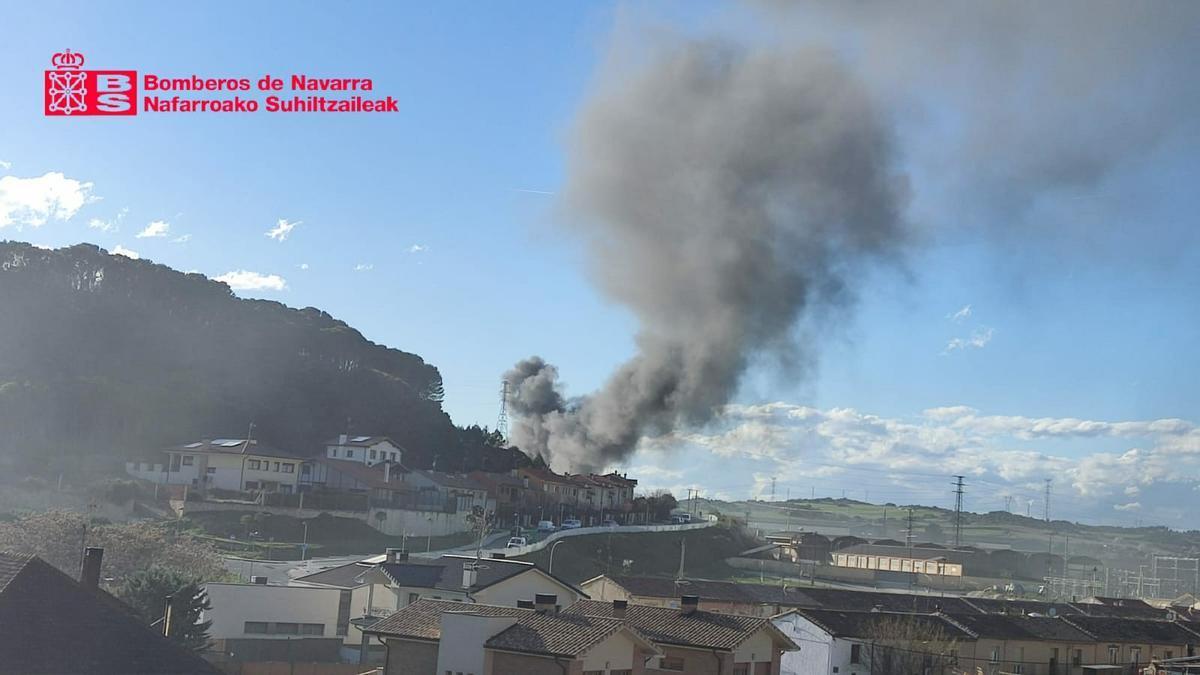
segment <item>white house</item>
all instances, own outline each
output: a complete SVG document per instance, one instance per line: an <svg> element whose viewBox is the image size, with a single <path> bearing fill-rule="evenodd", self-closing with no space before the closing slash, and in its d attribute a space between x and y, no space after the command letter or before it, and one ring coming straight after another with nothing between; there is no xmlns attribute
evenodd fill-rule
<svg viewBox="0 0 1200 675"><path fill-rule="evenodd" d="M200 489L213 488L236 491L258 491L292 493L296 491L304 459L291 453L267 446L254 439L214 439L194 442L166 449L167 461L163 464L126 463L126 470L130 475L163 484L187 485Z"/></svg>
<svg viewBox="0 0 1200 675"><path fill-rule="evenodd" d="M341 647L349 628L350 601L349 592L343 589L294 586L265 585L265 577L254 578L258 583L208 583L204 588L212 608L203 612L202 620L212 620L209 634L213 641L213 650L222 654L225 659L237 661L295 660L325 662L335 662L341 659Z"/></svg>
<svg viewBox="0 0 1200 675"><path fill-rule="evenodd" d="M387 460L398 463L402 462L402 448L386 437L380 436L351 436L343 434L326 442L326 457L332 459L348 460L362 463L368 466Z"/></svg>

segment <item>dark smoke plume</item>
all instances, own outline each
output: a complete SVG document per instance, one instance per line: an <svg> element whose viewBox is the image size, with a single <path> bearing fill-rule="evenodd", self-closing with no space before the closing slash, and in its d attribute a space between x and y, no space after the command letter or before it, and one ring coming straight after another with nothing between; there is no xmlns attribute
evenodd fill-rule
<svg viewBox="0 0 1200 675"><path fill-rule="evenodd" d="M672 48L613 85L600 87L582 109L571 144L565 220L586 240L594 275L604 293L632 310L640 323L637 355L617 369L600 391L570 402L556 389L557 370L536 356L519 363L505 375L511 385L512 441L527 452L543 454L557 469L584 470L600 468L628 456L640 438L709 421L733 395L750 359L764 354L795 362L810 355L791 338L798 322L852 297L858 263L869 257L891 255L906 238L902 215L907 183L895 174L891 137L865 91L833 57L821 52L746 51L718 42L692 42Z"/></svg>

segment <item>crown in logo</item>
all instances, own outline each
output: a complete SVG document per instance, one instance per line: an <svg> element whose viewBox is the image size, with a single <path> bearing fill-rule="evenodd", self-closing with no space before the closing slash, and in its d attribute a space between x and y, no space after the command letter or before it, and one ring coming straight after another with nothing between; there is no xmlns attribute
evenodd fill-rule
<svg viewBox="0 0 1200 675"><path fill-rule="evenodd" d="M82 53L72 52L69 48L63 52L54 54L51 61L54 66L59 69L80 69L84 63L85 59Z"/></svg>

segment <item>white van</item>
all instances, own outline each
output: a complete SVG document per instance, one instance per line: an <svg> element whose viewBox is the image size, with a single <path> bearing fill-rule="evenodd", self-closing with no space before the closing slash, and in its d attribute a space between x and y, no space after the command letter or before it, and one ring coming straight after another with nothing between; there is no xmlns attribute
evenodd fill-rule
<svg viewBox="0 0 1200 675"><path fill-rule="evenodd" d="M691 514L684 513L680 514L676 514L672 515L671 520L672 524L684 524L691 523Z"/></svg>

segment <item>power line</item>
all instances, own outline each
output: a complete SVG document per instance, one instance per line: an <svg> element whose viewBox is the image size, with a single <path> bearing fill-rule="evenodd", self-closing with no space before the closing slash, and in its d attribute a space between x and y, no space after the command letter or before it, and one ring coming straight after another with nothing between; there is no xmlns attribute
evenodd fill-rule
<svg viewBox="0 0 1200 675"><path fill-rule="evenodd" d="M957 479L955 492L956 498L954 522L954 545L957 549L961 544L962 520L964 485L963 481L964 477L959 475L954 477Z"/></svg>

